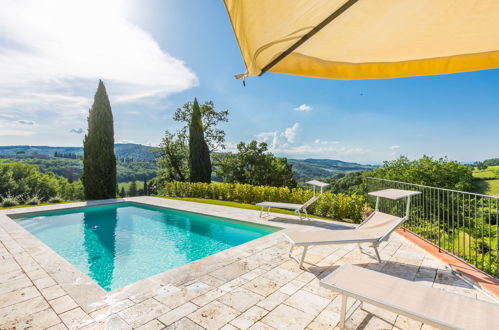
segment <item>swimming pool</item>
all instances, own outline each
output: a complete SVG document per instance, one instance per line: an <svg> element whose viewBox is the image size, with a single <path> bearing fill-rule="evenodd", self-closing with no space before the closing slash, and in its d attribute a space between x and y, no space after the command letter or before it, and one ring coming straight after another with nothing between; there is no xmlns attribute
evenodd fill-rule
<svg viewBox="0 0 499 330"><path fill-rule="evenodd" d="M258 238L279 230L279 228L232 220L142 204L128 202L32 214L15 220L23 227L81 271L93 279L108 292L129 284Z"/></svg>

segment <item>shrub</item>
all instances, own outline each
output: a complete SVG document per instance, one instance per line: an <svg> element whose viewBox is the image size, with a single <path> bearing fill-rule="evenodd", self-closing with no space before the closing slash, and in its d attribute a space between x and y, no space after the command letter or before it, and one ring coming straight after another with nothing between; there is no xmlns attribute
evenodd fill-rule
<svg viewBox="0 0 499 330"><path fill-rule="evenodd" d="M56 196L51 198L47 201L50 203L60 203L64 201L64 199L63 198L59 196Z"/></svg>
<svg viewBox="0 0 499 330"><path fill-rule="evenodd" d="M2 207L11 207L19 205L19 197L15 196L11 196L9 195L2 199Z"/></svg>
<svg viewBox="0 0 499 330"><path fill-rule="evenodd" d="M312 191L298 188L290 189L286 187L256 186L247 184L217 183L218 182L208 183L167 182L159 192L160 195L175 197L182 197L205 198L239 202L243 203L254 204L265 201L293 203L303 203L312 197ZM325 217L341 219L347 218L359 223L361 221L366 203L363 196L355 194L350 195L340 194L334 194L330 192L325 192L321 198L307 209L310 214Z"/></svg>
<svg viewBox="0 0 499 330"><path fill-rule="evenodd" d="M27 205L37 205L41 203L40 199L36 195L26 200L25 203Z"/></svg>

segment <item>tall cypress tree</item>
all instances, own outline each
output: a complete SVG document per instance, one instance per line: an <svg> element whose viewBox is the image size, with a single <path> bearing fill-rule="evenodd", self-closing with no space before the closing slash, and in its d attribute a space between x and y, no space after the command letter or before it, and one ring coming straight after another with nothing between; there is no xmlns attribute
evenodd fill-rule
<svg viewBox="0 0 499 330"><path fill-rule="evenodd" d="M196 98L194 101L192 114L189 129L189 145L190 177L190 182L204 182L211 183L211 170L212 172L209 150L208 146L205 140L204 135L200 107Z"/></svg>
<svg viewBox="0 0 499 330"><path fill-rule="evenodd" d="M83 142L84 146L83 171L82 179L84 187L85 198L88 200L115 198L116 194L116 160L114 152L114 138L113 117L110 102L103 82L99 80L99 85L96 93L94 97L94 102L89 112L88 121L88 130Z"/></svg>

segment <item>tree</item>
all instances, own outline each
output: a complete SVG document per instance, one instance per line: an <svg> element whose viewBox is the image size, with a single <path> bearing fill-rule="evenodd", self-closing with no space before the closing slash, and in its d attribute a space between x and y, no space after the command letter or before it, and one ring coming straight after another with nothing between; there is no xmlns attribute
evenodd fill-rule
<svg viewBox="0 0 499 330"><path fill-rule="evenodd" d="M121 197L126 197L125 189L124 186L122 186L119 194Z"/></svg>
<svg viewBox="0 0 499 330"><path fill-rule="evenodd" d="M382 166L373 170L368 172L364 172L364 176L369 176L399 181L436 187L466 191L472 191L476 189L473 184L473 177L471 168L456 161L452 161L445 158L434 159L425 155L419 159L411 161L405 156L401 156L397 159L392 161L385 161Z"/></svg>
<svg viewBox="0 0 499 330"><path fill-rule="evenodd" d="M267 152L267 144L263 142L259 143L252 141L247 144L241 142L237 145L238 153L228 153L221 155L220 159L216 167L216 175L228 183L242 183L256 185L266 185L280 187L296 187L296 182L293 177L292 165L288 163L287 159L275 157L272 153Z"/></svg>
<svg viewBox="0 0 499 330"><path fill-rule="evenodd" d="M114 138L113 117L110 102L103 82L99 80L99 85L94 98L94 102L89 112L88 121L88 131L84 139L84 148L83 171L82 179L84 187L85 198L89 200L115 198L116 192L116 158L114 152Z"/></svg>
<svg viewBox="0 0 499 330"><path fill-rule="evenodd" d="M174 114L173 119L184 124L180 130L176 132L165 131L165 135L160 146L160 156L157 161L159 167L158 176L159 180L154 184L159 187L163 181L189 181L190 177L189 164L189 146L188 146L190 126L194 104L194 102L189 102L184 104L182 108L178 108ZM213 101L208 101L203 104L198 106L201 113L201 119L205 141L211 152L215 150L225 148L225 132L216 126L220 123L228 121L228 110L220 111L216 111Z"/></svg>
<svg viewBox="0 0 499 330"><path fill-rule="evenodd" d="M148 184L147 179L148 178L144 177L143 188L143 193L146 197L147 196L149 195L148 190Z"/></svg>
<svg viewBox="0 0 499 330"><path fill-rule="evenodd" d="M199 105L197 99L194 99L193 108L189 131L189 158L190 180L192 182L202 182L211 183L211 170L212 172L209 148L204 137L203 127Z"/></svg>
<svg viewBox="0 0 499 330"><path fill-rule="evenodd" d="M136 180L133 180L130 185L128 193L128 196L134 197L132 196L137 196L138 191L137 187L137 183Z"/></svg>
<svg viewBox="0 0 499 330"><path fill-rule="evenodd" d="M185 141L185 138L177 134L173 134L167 131L160 145L161 151L161 155L158 159L158 163L159 167L158 176L163 181L180 181L184 182L187 181L189 174L189 152L188 147Z"/></svg>
<svg viewBox="0 0 499 330"><path fill-rule="evenodd" d="M228 122L228 110L216 111L213 101L208 101L201 105L199 105L196 101L185 103L182 108L177 108L173 118L176 121L186 123L179 131L178 134L187 137L188 130L190 126L192 115L194 108L194 104L197 104L201 114L202 126L206 143L207 143L211 152L220 149L225 149L225 132L217 127L218 124L222 122Z"/></svg>

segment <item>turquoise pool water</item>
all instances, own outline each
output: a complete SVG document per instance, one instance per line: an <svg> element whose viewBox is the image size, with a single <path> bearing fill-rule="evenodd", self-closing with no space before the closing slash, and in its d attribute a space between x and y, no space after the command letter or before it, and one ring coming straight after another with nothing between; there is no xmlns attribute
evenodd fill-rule
<svg viewBox="0 0 499 330"><path fill-rule="evenodd" d="M263 236L276 231L278 228L219 218L135 203L122 203L101 206L34 214L15 220L22 226L72 264L93 279L106 290L110 291L148 277L205 257Z"/></svg>

